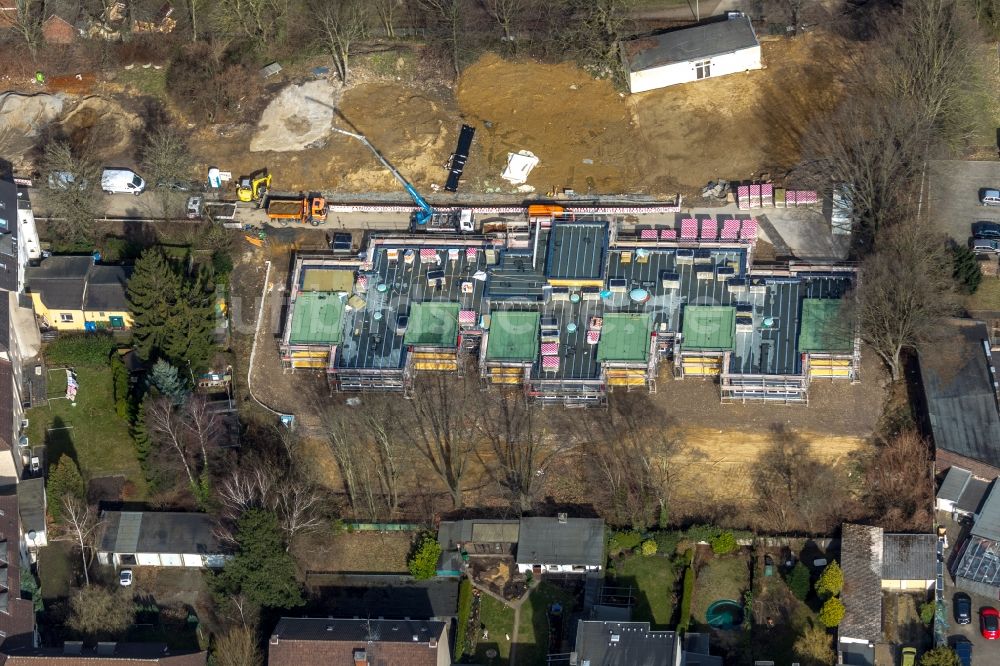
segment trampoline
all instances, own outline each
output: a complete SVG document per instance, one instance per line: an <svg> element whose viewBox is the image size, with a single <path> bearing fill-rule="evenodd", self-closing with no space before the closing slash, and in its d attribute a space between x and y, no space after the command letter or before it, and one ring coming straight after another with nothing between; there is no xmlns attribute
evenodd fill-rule
<svg viewBox="0 0 1000 666"><path fill-rule="evenodd" d="M740 627L743 621L743 608L741 604L736 601L723 599L713 602L708 608L706 612L706 620L709 625L718 629L734 629Z"/></svg>

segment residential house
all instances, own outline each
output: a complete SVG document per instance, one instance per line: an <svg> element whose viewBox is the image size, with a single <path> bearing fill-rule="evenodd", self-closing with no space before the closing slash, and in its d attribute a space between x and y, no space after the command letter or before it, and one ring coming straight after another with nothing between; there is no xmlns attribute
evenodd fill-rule
<svg viewBox="0 0 1000 666"><path fill-rule="evenodd" d="M224 566L225 556L214 530L214 523L210 515L199 513L169 512L104 511L101 515L104 526L97 552L98 561L102 564L120 567L151 566L199 568L203 567L216 568Z"/></svg>
<svg viewBox="0 0 1000 666"><path fill-rule="evenodd" d="M871 666L874 656L874 645L882 639L882 592L918 592L924 594L933 587L938 573L937 536L932 534L885 533L882 528L850 524L844 524L841 545L841 566L844 577L844 586L841 597L845 606L845 616L838 629L838 649L845 659L842 663L854 666Z"/></svg>
<svg viewBox="0 0 1000 666"><path fill-rule="evenodd" d="M512 555L518 540L520 520L511 520L472 519L456 521L444 521L439 525L438 540L442 553L438 568L439 575L460 575L466 557L483 556L499 556Z"/></svg>
<svg viewBox="0 0 1000 666"><path fill-rule="evenodd" d="M980 508L993 482L977 478L970 471L957 466L949 467L936 496L936 510L951 513L953 520L972 517Z"/></svg>
<svg viewBox="0 0 1000 666"><path fill-rule="evenodd" d="M677 29L651 36L643 37L624 43L623 55L629 78L630 93L638 93L668 86L762 68L760 44L748 16L738 12L731 12L694 26Z"/></svg>
<svg viewBox="0 0 1000 666"><path fill-rule="evenodd" d="M935 465L939 474L955 464L979 478L990 481L1000 475L1000 412L997 401L996 384L997 380L990 348L988 330L983 322L964 319L952 319L947 324L947 335L920 353L919 362L925 405L924 427L932 439L935 447Z"/></svg>
<svg viewBox="0 0 1000 666"><path fill-rule="evenodd" d="M20 542L21 534L16 487L16 478L2 478L0 482L0 639L4 650L16 648L29 647L35 644L35 624L34 605L31 599L21 599L21 587L22 563Z"/></svg>
<svg viewBox="0 0 1000 666"><path fill-rule="evenodd" d="M352 664L356 666L450 666L452 662L449 646L448 624L434 621L306 618L281 618L270 637L268 648L268 666L302 666L306 664Z"/></svg>
<svg viewBox="0 0 1000 666"><path fill-rule="evenodd" d="M983 504L973 516L973 524L968 536L960 546L953 561L953 571L956 588L994 598L1000 595L1000 520L1000 491L994 483Z"/></svg>
<svg viewBox="0 0 1000 666"><path fill-rule="evenodd" d="M605 527L603 519L591 518L570 518L561 513L558 517L529 517L520 519L516 559L519 573L577 573L598 572L602 570L605 562Z"/></svg>
<svg viewBox="0 0 1000 666"><path fill-rule="evenodd" d="M132 324L126 296L126 286L131 270L120 266L96 265L90 256L55 256L46 258L37 266L29 267L26 274L27 286L37 315L45 326L62 331L92 331L102 329L120 330L130 328Z"/></svg>
<svg viewBox="0 0 1000 666"><path fill-rule="evenodd" d="M874 666L875 645L882 640L881 624L882 612L881 569L879 562L883 545L881 529L862 525L845 524L842 531L841 548L841 566L844 582L841 597L845 607L845 614L837 630L839 663L849 666Z"/></svg>
<svg viewBox="0 0 1000 666"><path fill-rule="evenodd" d="M575 650L570 656L569 663L575 666L675 666L723 666L722 658L709 654L709 638L708 634L688 633L683 636L673 631L652 631L648 622L611 622L579 620L577 627Z"/></svg>
<svg viewBox="0 0 1000 666"><path fill-rule="evenodd" d="M208 654L204 651L188 650L173 650L161 643L130 643L98 642L95 647L85 647L81 641L66 641L62 648L44 648L32 647L19 649L10 647L5 642L0 650L0 661L6 666L79 666L83 664L89 666L205 666Z"/></svg>

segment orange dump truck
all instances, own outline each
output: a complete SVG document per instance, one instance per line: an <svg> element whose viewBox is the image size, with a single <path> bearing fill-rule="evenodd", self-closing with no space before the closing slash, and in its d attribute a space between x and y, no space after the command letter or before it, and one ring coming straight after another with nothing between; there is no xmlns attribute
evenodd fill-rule
<svg viewBox="0 0 1000 666"><path fill-rule="evenodd" d="M327 201L321 196L312 195L307 197L297 197L293 198L273 197L269 198L266 207L266 214L270 220L286 225L291 222L308 223L314 226L318 226L326 221L328 213Z"/></svg>

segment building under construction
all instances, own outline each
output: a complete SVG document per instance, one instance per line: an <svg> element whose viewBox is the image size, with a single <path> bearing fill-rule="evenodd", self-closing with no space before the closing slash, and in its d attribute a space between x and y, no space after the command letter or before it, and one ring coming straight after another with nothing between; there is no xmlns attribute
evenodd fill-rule
<svg viewBox="0 0 1000 666"><path fill-rule="evenodd" d="M285 371L308 370L325 372L333 391L408 391L417 372L456 372L474 365L484 383L520 386L535 401L571 404L602 404L610 390L656 390L659 377L717 380L722 401L769 400L805 404L811 380L858 380L859 344L856 328L841 305L855 278L854 268L832 265L753 266L757 222L750 217L683 219L677 229L640 228L625 234L603 216L566 217L545 213L481 236L387 235L373 237L362 256L348 260L321 253L296 256L280 351Z"/></svg>

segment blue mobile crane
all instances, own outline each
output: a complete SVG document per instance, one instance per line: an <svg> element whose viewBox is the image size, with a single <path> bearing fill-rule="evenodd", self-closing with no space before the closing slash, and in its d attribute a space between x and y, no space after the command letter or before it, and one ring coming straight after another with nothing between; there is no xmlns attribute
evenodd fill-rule
<svg viewBox="0 0 1000 666"><path fill-rule="evenodd" d="M411 219L411 226L412 230L446 232L451 231L472 232L474 228L470 210L464 209L457 212L438 213L401 174L398 170L391 165L364 135L332 127L333 131L355 139L363 143L388 170L404 188L418 207Z"/></svg>

